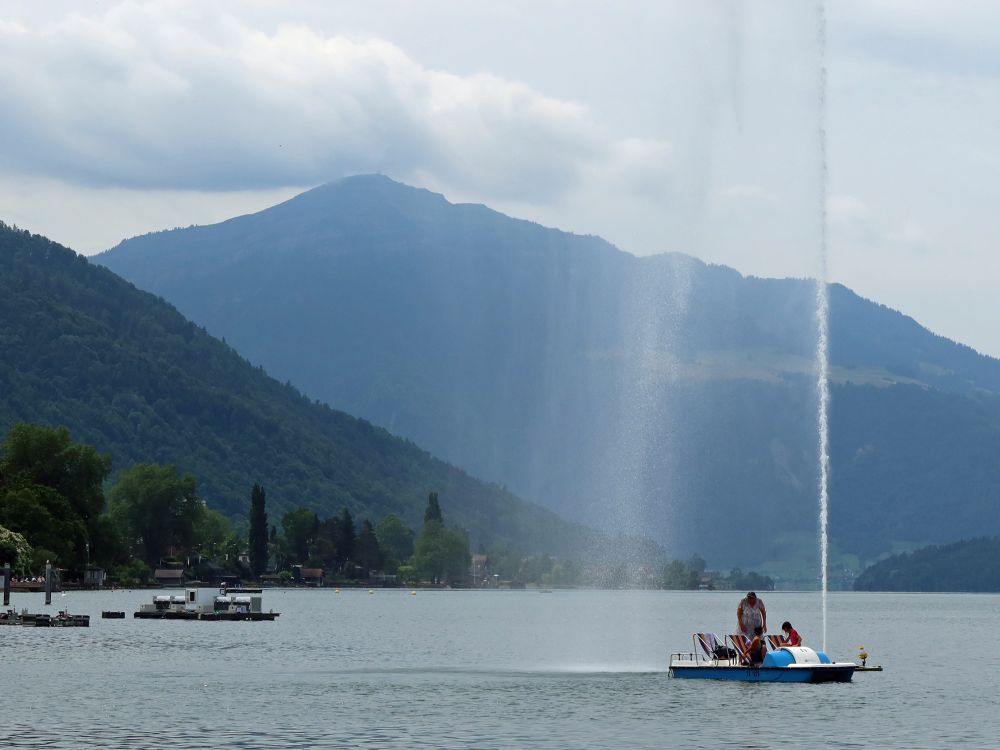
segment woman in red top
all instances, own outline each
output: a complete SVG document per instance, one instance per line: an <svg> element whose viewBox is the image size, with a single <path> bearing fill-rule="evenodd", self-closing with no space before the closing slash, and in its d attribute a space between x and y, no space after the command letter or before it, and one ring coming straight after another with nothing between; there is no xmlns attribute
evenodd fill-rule
<svg viewBox="0 0 1000 750"><path fill-rule="evenodd" d="M800 646L802 642L801 638L795 629L791 626L790 622L786 621L782 624L781 628L784 634L782 642L782 646Z"/></svg>

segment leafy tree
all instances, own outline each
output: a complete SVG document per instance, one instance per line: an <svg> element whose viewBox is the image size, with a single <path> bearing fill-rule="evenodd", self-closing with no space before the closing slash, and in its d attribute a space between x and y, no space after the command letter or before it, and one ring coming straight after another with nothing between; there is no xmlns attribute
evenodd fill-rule
<svg viewBox="0 0 1000 750"><path fill-rule="evenodd" d="M382 557L379 546L379 543L370 520L366 519L363 522L361 531L357 538L356 549L356 559L359 565L367 572L380 566Z"/></svg>
<svg viewBox="0 0 1000 750"><path fill-rule="evenodd" d="M250 569L241 559L246 537L242 534L231 532L226 537L222 544L223 554L222 567L229 573L235 575L240 578L248 577L251 573Z"/></svg>
<svg viewBox="0 0 1000 750"><path fill-rule="evenodd" d="M415 545L414 565L424 579L436 584L442 582L449 577L460 576L467 573L470 560L469 540L467 534L462 529L446 529L440 522L432 520L426 523Z"/></svg>
<svg viewBox="0 0 1000 750"><path fill-rule="evenodd" d="M398 575L400 580L405 583L420 583L420 574L416 566L411 564L405 564L398 567Z"/></svg>
<svg viewBox="0 0 1000 750"><path fill-rule="evenodd" d="M53 561L76 569L85 563L91 538L97 536L104 499L102 484L110 468L110 457L99 455L93 447L71 442L69 430L19 422L11 429L0 449L0 524L24 536L35 548L36 557L43 549Z"/></svg>
<svg viewBox="0 0 1000 750"><path fill-rule="evenodd" d="M216 510L204 507L195 529L194 542L198 549L200 554L210 559L216 559L226 554L233 549L235 536L232 522ZM237 543L237 556L239 551Z"/></svg>
<svg viewBox="0 0 1000 750"><path fill-rule="evenodd" d="M414 565L421 575L435 584L443 581L446 577L462 575L467 571L470 559L468 535L464 530L444 528L443 513L438 500L438 493L432 491L428 497L428 503L424 516L424 526L416 542L414 552Z"/></svg>
<svg viewBox="0 0 1000 750"><path fill-rule="evenodd" d="M698 554L694 554L687 560L687 567L700 575L706 570L707 564L705 560Z"/></svg>
<svg viewBox="0 0 1000 750"><path fill-rule="evenodd" d="M256 482L252 487L250 507L250 525L248 539L250 570L255 576L259 576L266 570L268 559L268 527L267 516L265 507L266 501L265 490Z"/></svg>
<svg viewBox="0 0 1000 750"><path fill-rule="evenodd" d="M142 560L134 559L127 564L118 566L113 569L110 574L111 579L120 585L129 586L135 584L146 584L151 579L153 571Z"/></svg>
<svg viewBox="0 0 1000 750"><path fill-rule="evenodd" d="M300 563L308 561L310 557L310 548L319 529L319 520L315 513L302 506L297 509L284 514L281 521L288 552L295 561Z"/></svg>
<svg viewBox="0 0 1000 750"><path fill-rule="evenodd" d="M582 576L582 571L579 565L574 561L570 559L557 561L553 566L548 583L559 586L574 586L580 583Z"/></svg>
<svg viewBox="0 0 1000 750"><path fill-rule="evenodd" d="M30 484L22 487L8 487L0 491L0 524L25 537L34 549L33 565L37 569L39 562L44 565L45 559L67 566L83 565L87 540L86 527L67 499L53 488Z"/></svg>
<svg viewBox="0 0 1000 750"><path fill-rule="evenodd" d="M675 559L665 566L662 577L662 584L664 588L674 590L697 590L700 583L700 572L689 563Z"/></svg>
<svg viewBox="0 0 1000 750"><path fill-rule="evenodd" d="M443 523L443 515L439 503L437 492L430 492L428 499L428 504L424 514L424 523L433 522Z"/></svg>
<svg viewBox="0 0 1000 750"><path fill-rule="evenodd" d="M729 589L742 590L769 591L774 590L774 581L770 577L754 571L743 572L740 568L733 568L730 572L727 579L724 583Z"/></svg>
<svg viewBox="0 0 1000 750"><path fill-rule="evenodd" d="M109 513L105 513L100 516L91 536L89 547L90 555L90 561L107 569L126 562L130 559L130 551L126 539L126 533L118 519Z"/></svg>
<svg viewBox="0 0 1000 750"><path fill-rule="evenodd" d="M151 566L167 555L170 547L189 548L194 544L196 527L205 509L197 495L196 480L190 475L180 475L176 467L171 465L140 464L122 473L110 493L110 512L119 519L143 560Z"/></svg>
<svg viewBox="0 0 1000 750"><path fill-rule="evenodd" d="M309 565L315 567L324 567L331 571L340 568L337 558L337 551L335 540L338 536L339 519L335 516L323 520L318 523L317 530L310 547Z"/></svg>
<svg viewBox="0 0 1000 750"><path fill-rule="evenodd" d="M394 513L390 513L377 524L375 531L379 547L385 559L384 564L386 570L395 570L412 556L414 549L414 532L403 523L399 516Z"/></svg>
<svg viewBox="0 0 1000 750"><path fill-rule="evenodd" d="M11 429L2 447L3 459L0 463L0 475L6 485L37 485L51 488L68 500L73 511L83 522L88 532L92 530L104 507L103 484L111 468L111 457L98 453L94 447L73 442L66 427L50 427L38 424L18 423Z"/></svg>
<svg viewBox="0 0 1000 750"><path fill-rule="evenodd" d="M488 555L493 572L502 580L509 581L520 580L522 556L504 545L495 545L488 550Z"/></svg>
<svg viewBox="0 0 1000 750"><path fill-rule="evenodd" d="M27 575L30 571L32 555L32 548L23 535L16 533L0 525L0 565L9 564L13 575Z"/></svg>
<svg viewBox="0 0 1000 750"><path fill-rule="evenodd" d="M522 581L539 583L545 581L551 573L553 566L553 562L550 556L546 554L530 557L523 561L520 572L519 577Z"/></svg>

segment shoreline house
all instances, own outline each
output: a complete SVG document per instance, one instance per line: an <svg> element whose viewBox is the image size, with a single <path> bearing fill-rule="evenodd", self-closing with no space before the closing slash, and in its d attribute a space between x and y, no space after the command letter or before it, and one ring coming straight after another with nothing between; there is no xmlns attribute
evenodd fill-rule
<svg viewBox="0 0 1000 750"><path fill-rule="evenodd" d="M177 568L157 568L154 572L153 577L156 583L164 587L182 587L185 582L183 569Z"/></svg>
<svg viewBox="0 0 1000 750"><path fill-rule="evenodd" d="M298 570L298 581L303 584L309 586L319 587L325 585L324 570L320 568L314 568L300 567Z"/></svg>
<svg viewBox="0 0 1000 750"><path fill-rule="evenodd" d="M484 554L473 554L471 557L469 573L472 587L486 587L494 584L492 571L488 555Z"/></svg>
<svg viewBox="0 0 1000 750"><path fill-rule="evenodd" d="M100 590L105 584L107 575L104 569L98 566L88 565L83 569L82 582L83 587L87 589L93 589Z"/></svg>

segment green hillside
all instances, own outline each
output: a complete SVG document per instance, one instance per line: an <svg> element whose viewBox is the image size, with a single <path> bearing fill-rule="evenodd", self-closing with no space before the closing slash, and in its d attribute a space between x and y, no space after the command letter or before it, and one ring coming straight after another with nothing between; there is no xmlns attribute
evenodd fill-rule
<svg viewBox="0 0 1000 750"><path fill-rule="evenodd" d="M891 556L867 568L855 581L855 590L872 591L1000 592L1000 537L982 537L939 546L931 546Z"/></svg>
<svg viewBox="0 0 1000 750"><path fill-rule="evenodd" d="M19 420L67 426L75 439L112 455L116 471L139 462L173 463L196 476L203 499L229 515L245 515L250 486L257 481L265 486L272 514L303 505L327 517L347 506L357 517L377 519L393 511L417 527L429 491L438 491L451 521L468 528L474 544L506 543L525 550L557 552L593 543L594 534L493 485L482 483L383 429L310 400L289 385L280 384L182 316L173 307L47 239L0 224L0 435Z"/></svg>

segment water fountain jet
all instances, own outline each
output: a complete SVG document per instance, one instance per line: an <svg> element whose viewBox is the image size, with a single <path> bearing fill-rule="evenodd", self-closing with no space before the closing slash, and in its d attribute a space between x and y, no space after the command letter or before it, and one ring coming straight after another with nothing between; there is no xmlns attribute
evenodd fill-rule
<svg viewBox="0 0 1000 750"><path fill-rule="evenodd" d="M819 246L819 271L816 282L816 315L818 332L816 353L817 369L819 476L819 535L823 650L826 651L828 574L829 429L828 418L830 397L829 380L829 300L827 282L827 182L826 107L826 24L824 3L820 0L817 7L818 15L817 32L818 36L819 80L818 144L820 169L819 202L820 241Z"/></svg>

